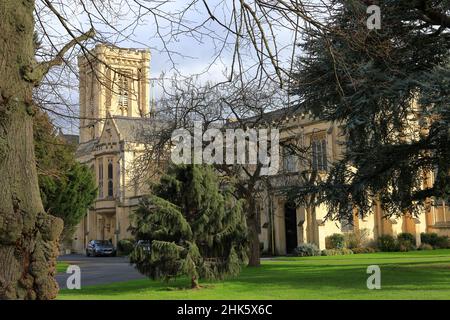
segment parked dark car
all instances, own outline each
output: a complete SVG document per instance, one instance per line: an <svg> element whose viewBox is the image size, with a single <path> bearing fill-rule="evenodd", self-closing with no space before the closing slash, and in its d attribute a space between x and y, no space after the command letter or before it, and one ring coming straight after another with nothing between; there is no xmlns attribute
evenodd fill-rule
<svg viewBox="0 0 450 320"><path fill-rule="evenodd" d="M116 256L116 250L111 242L112 241L104 240L91 240L88 244L86 250L86 256Z"/></svg>

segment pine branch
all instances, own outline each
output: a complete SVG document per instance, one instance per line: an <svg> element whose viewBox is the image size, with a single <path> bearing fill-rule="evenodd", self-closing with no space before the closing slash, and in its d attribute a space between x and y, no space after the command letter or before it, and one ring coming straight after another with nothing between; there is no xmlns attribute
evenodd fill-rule
<svg viewBox="0 0 450 320"><path fill-rule="evenodd" d="M426 0L420 0L418 4L416 6L417 9L422 13L421 18L426 22L436 26L440 26L446 28L450 28L450 17L443 13L429 7Z"/></svg>

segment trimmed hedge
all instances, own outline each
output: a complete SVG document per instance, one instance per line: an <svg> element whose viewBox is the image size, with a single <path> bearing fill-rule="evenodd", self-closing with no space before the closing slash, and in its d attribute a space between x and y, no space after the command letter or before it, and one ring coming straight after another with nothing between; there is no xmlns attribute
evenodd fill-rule
<svg viewBox="0 0 450 320"><path fill-rule="evenodd" d="M396 240L393 236L389 235L384 235L377 238L377 245L381 252L394 252L399 250L398 242Z"/></svg>
<svg viewBox="0 0 450 320"><path fill-rule="evenodd" d="M335 233L330 236L326 237L326 249L321 251L320 251L316 245L307 243L299 245L294 251L294 255L302 257L309 256L317 256L321 255L326 256L332 256L352 254L359 254L380 252L404 252L412 250L428 250L446 248L450 248L450 239L446 236L440 236L435 233L422 233L421 235L422 245L418 248L416 248L416 239L414 235L410 233L401 233L394 237L390 235L384 235L379 237L374 241L372 246L360 246L351 248L345 247L345 243L355 245L358 241L353 241L353 237L346 237L342 234ZM369 241L364 242L369 243Z"/></svg>
<svg viewBox="0 0 450 320"><path fill-rule="evenodd" d="M445 249L450 248L450 241L449 237L445 236L440 236L438 239L437 243L435 244L435 248L438 249Z"/></svg>
<svg viewBox="0 0 450 320"><path fill-rule="evenodd" d="M434 247L438 238L439 237L437 233L421 233L421 242L425 244L428 244Z"/></svg>
<svg viewBox="0 0 450 320"><path fill-rule="evenodd" d="M421 233L421 242L424 244L428 244L432 246L433 248L437 249L441 249L450 248L450 242L448 237L446 236L439 236L438 234L434 233Z"/></svg>
<svg viewBox="0 0 450 320"><path fill-rule="evenodd" d="M416 241L414 235L407 233L401 233L397 235L397 238L392 237L394 236L386 235L380 236L377 241L377 245L381 252L397 252L399 251L404 252L417 249L415 245Z"/></svg>

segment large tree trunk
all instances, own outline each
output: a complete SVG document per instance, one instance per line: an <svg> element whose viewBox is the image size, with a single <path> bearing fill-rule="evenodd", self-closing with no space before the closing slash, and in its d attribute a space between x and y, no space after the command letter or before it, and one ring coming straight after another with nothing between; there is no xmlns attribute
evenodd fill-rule
<svg viewBox="0 0 450 320"><path fill-rule="evenodd" d="M59 236L62 230L62 220L46 214L43 209L39 191L34 154L32 123L32 95L33 83L27 81L25 75L35 67L33 37L34 27L33 12L35 3L31 0L1 0L0 6L0 169L0 299L50 299L56 296L58 289L54 276Z"/></svg>
<svg viewBox="0 0 450 320"><path fill-rule="evenodd" d="M260 266L260 252L259 229L259 222L257 217L256 206L256 202L254 198L254 194L250 194L247 198L247 225L249 233L249 261L248 266L252 267L256 267Z"/></svg>

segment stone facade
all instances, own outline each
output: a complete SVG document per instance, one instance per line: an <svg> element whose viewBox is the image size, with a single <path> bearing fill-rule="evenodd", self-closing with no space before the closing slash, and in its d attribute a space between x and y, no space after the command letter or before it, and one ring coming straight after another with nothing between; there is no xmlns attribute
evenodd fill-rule
<svg viewBox="0 0 450 320"><path fill-rule="evenodd" d="M375 239L381 235L396 235L403 232L407 232L416 236L416 244L420 246L420 232L435 232L441 235L450 235L450 209L442 202L425 210L417 217L405 216L398 219L385 219L380 204L375 202L372 215L363 218L353 209L353 221L334 221L326 220L326 208L322 206L309 208L288 203L283 191L291 185L304 183L298 171L305 170L305 165L311 165L317 168L322 176L326 176L327 171L331 163L338 160L343 151L341 142L343 137L338 127L334 124L321 121L312 120L307 116L299 114L291 114L287 113L279 126L280 132L280 144L285 146L290 144L308 146L310 152L304 157L312 157L307 161L301 160L299 156L280 149L280 169L277 175L270 178L270 189L265 185L260 189L259 198L260 239L264 253L272 255L282 255L290 253L295 247L302 243L314 243L321 249L325 249L325 238L335 233L359 232L364 229L369 239ZM427 179L431 182L432 176L428 174Z"/></svg>
<svg viewBox="0 0 450 320"><path fill-rule="evenodd" d="M149 190L134 182L131 173L133 160L144 150L142 133L157 128L147 116L151 111L149 100L149 72L150 54L148 50L124 49L99 45L92 52L93 59L79 58L80 81L80 141L77 152L77 160L91 167L95 173L99 191L98 199L78 227L73 239L73 251L83 253L88 242L93 239L110 240L115 244L121 239L129 238L130 215L137 205L140 197ZM289 253L301 243L316 243L320 249L325 249L325 238L334 233L352 232L366 229L373 240L383 234L395 235L401 232L409 232L415 235L419 245L421 232L436 232L443 235L450 235L450 211L444 202L432 207L417 217L404 217L400 219L384 219L379 203L375 205L372 216L361 218L355 211L353 221L325 221L326 208L322 206L312 208L298 207L286 201L283 190L293 184L303 183L299 173L305 165L299 158L281 150L281 163L279 173L269 179L271 188L261 187L258 196L258 214L260 222L260 240L266 254L281 255ZM304 115L275 112L267 117L283 115L280 130L280 142L293 142L311 146L314 155L307 165L312 165L318 169L321 175L325 176L331 163L337 160L343 152L341 144L342 135L335 124L312 120Z"/></svg>
<svg viewBox="0 0 450 320"><path fill-rule="evenodd" d="M79 253L83 253L88 242L93 239L110 240L116 245L119 240L131 237L128 228L130 224L129 216L137 205L140 197L148 191L132 179L131 168L133 161L143 150L143 141L142 132L152 125L148 116L150 111L149 94L149 77L150 55L148 50L125 49L100 45L91 50L92 58L79 57L80 82L79 86L80 104L80 138L76 156L78 161L91 167L94 172L98 186L98 197L88 214L78 226L74 235L72 250Z"/></svg>

